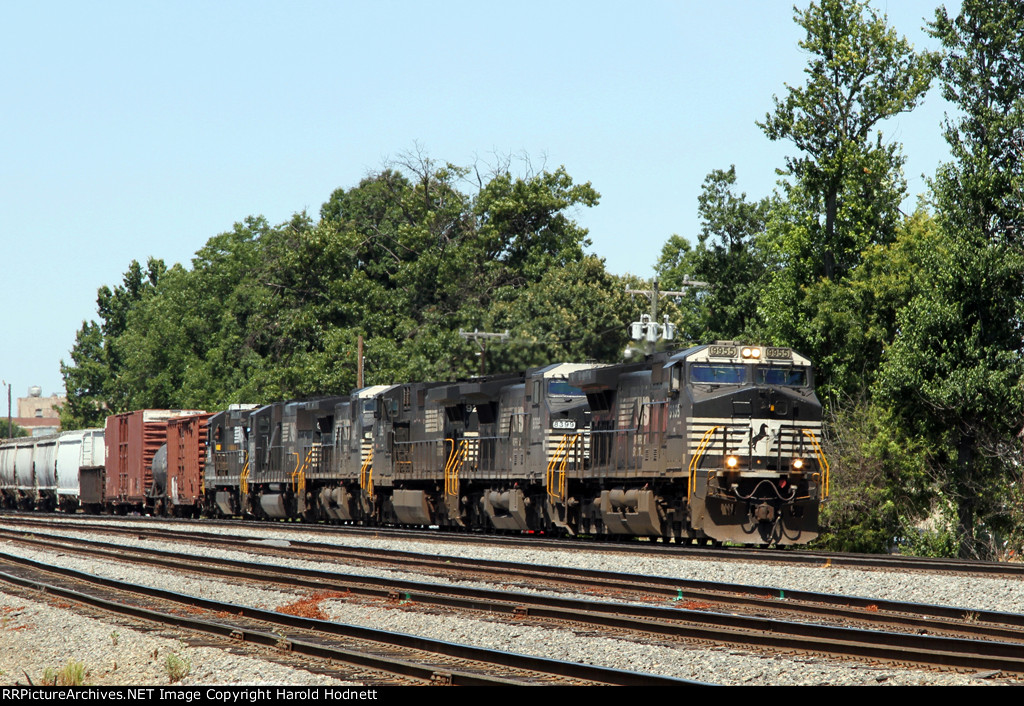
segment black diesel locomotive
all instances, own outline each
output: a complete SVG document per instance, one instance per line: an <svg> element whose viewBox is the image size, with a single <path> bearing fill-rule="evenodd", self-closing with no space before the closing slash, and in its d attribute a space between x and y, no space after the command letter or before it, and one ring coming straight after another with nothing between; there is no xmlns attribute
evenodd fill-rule
<svg viewBox="0 0 1024 706"><path fill-rule="evenodd" d="M828 491L828 465L820 445L821 406L814 393L810 361L789 349L718 342L623 365L557 364L519 374L483 377L454 383L416 383L367 387L349 396L230 409L210 419L205 486L207 512L213 514L507 531L626 535L751 544L804 544L818 535L818 509Z"/></svg>

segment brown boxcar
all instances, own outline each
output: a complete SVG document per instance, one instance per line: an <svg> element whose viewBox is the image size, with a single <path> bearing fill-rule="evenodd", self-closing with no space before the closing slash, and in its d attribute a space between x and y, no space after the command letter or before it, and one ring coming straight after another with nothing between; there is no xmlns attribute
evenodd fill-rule
<svg viewBox="0 0 1024 706"><path fill-rule="evenodd" d="M166 442L167 422L174 417L203 413L202 410L154 410L150 409L109 416L106 421L105 433L106 455L105 503L121 510L143 509L146 503L146 494L152 481L152 460L158 449Z"/></svg>
<svg viewBox="0 0 1024 706"><path fill-rule="evenodd" d="M200 509L203 499L203 475L206 458L208 427L211 414L204 413L172 418L167 425L167 481L166 490L167 502L181 514Z"/></svg>

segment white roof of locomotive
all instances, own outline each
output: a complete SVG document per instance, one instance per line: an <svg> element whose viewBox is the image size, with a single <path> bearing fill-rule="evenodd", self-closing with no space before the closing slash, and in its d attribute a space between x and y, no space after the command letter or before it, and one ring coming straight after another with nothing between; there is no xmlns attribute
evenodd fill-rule
<svg viewBox="0 0 1024 706"><path fill-rule="evenodd" d="M395 385L376 385L374 386L365 387L355 391L352 396L354 399L369 399L381 394L397 386Z"/></svg>
<svg viewBox="0 0 1024 706"><path fill-rule="evenodd" d="M576 371L603 367L607 367L609 364L599 363L557 363L543 368L538 371L544 379L555 378L567 378L569 374Z"/></svg>

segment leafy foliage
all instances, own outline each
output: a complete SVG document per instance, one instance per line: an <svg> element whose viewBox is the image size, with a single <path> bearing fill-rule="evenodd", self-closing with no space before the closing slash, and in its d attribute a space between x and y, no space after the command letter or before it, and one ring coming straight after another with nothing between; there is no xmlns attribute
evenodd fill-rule
<svg viewBox="0 0 1024 706"><path fill-rule="evenodd" d="M805 86L788 88L784 99L775 98L775 109L760 125L770 140L790 139L800 152L786 160L791 181L781 182L782 194L768 216L761 247L767 273L758 307L766 339L793 346L811 355L821 368L825 396L860 396L866 384L856 373L876 369L881 346L863 337L871 327L872 309L857 306L867 278L857 272L871 248L892 244L902 220L898 207L906 192L901 170L904 160L898 143L885 143L879 127L883 120L915 107L930 84L937 56L928 52L918 53L864 2L856 0L823 0L794 15L807 34L800 46L810 54Z"/></svg>
<svg viewBox="0 0 1024 706"><path fill-rule="evenodd" d="M695 312L695 320L683 320L682 329L698 332L704 340L743 338L755 339L758 335L757 303L760 295L760 285L765 273L765 264L756 240L764 229L770 206L768 198L754 204L746 200L746 194L735 195L736 176L735 165L726 171L716 169L706 177L698 201L698 212L703 222L696 248L691 249L687 242L675 235L665 245L656 269L665 290L678 290L685 285L688 278L708 285L690 291L687 296L687 309Z"/></svg>
<svg viewBox="0 0 1024 706"><path fill-rule="evenodd" d="M896 540L907 533L908 522L928 509L927 446L922 439L908 437L898 425L892 424L885 411L865 399L855 400L849 398L832 408L825 445L826 454L830 461L832 482L829 502L823 506L821 520L823 531L821 546L837 551L887 552Z"/></svg>
<svg viewBox="0 0 1024 706"><path fill-rule="evenodd" d="M856 265L859 254L869 242L881 242L885 225L901 191L896 175L903 162L896 145L884 145L876 126L886 118L912 109L929 86L936 57L929 52L918 54L867 3L857 0L823 0L795 13L795 20L807 33L800 46L811 55L804 87L789 87L785 99L775 98L775 109L760 125L770 140L789 139L803 154L787 158L787 167L800 186L799 198L824 218L804 221L814 236L802 243L818 256L814 274L840 280Z"/></svg>
<svg viewBox="0 0 1024 706"><path fill-rule="evenodd" d="M8 420L5 418L0 420L0 438L20 438L28 436L28 431L24 428L17 424L8 424Z"/></svg>
<svg viewBox="0 0 1024 706"><path fill-rule="evenodd" d="M219 407L229 403L347 393L356 383L356 337L364 335L367 384L404 379L444 379L477 373L476 348L458 335L459 328L515 329L514 342L494 350L493 365L522 367L564 359L596 356L613 361L625 343L623 284L606 272L602 261L583 255L587 233L568 216L573 209L596 204L599 196L590 184L575 184L564 168L523 176L500 172L469 195L458 188L470 171L406 155L401 166L370 175L354 188L336 190L321 209L318 222L303 213L276 227L255 216L210 239L194 256L191 269L150 260L147 271L133 261L121 286L99 290L99 322L84 323L68 363L62 366L70 401L63 413L66 427L98 424L108 412L147 407Z"/></svg>
<svg viewBox="0 0 1024 706"><path fill-rule="evenodd" d="M1014 436L1019 429L1024 405L1021 315L1024 310L1024 196L1021 187L1020 141L1024 117L1024 39L1024 7L1014 2L993 3L966 1L955 20L940 8L931 29L947 51L942 67L943 94L963 111L960 117L946 119L946 134L954 160L940 169L935 181L935 198L944 241L922 255L918 275L920 289L899 314L897 336L887 351L877 387L879 396L897 413L902 424L932 441L937 491L948 500L961 556L992 555L1003 538L1013 533L1017 513L1008 498L1019 497L1021 452Z"/></svg>

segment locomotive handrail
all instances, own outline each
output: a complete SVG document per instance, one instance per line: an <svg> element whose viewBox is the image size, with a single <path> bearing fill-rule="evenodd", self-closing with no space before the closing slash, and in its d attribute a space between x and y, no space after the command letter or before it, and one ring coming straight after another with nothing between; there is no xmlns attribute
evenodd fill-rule
<svg viewBox="0 0 1024 706"><path fill-rule="evenodd" d="M824 470L823 498L827 498L829 494L830 468L824 453L814 433L808 429L802 429L803 434L810 438L820 465Z"/></svg>
<svg viewBox="0 0 1024 706"><path fill-rule="evenodd" d="M290 478L293 486L293 491L297 489L297 482L296 478L300 471L300 452L291 452L296 458L295 467L290 474Z"/></svg>
<svg viewBox="0 0 1024 706"><path fill-rule="evenodd" d="M245 461L240 477L240 489L241 495L248 495L248 480L250 472L250 468L248 456L248 452L246 452Z"/></svg>
<svg viewBox="0 0 1024 706"><path fill-rule="evenodd" d="M578 455L579 449L576 447L583 442L581 440L582 434L578 432L572 436L572 438L567 446L566 451L563 457L560 468L560 473L564 476L570 453L574 453ZM577 464L579 460L577 457Z"/></svg>
<svg viewBox="0 0 1024 706"><path fill-rule="evenodd" d="M445 442L452 442L452 448L445 466L444 472L445 494L451 496L458 495L459 473L468 453L468 442L464 438L457 447L455 439L445 439Z"/></svg>
<svg viewBox="0 0 1024 706"><path fill-rule="evenodd" d="M547 468L546 488L549 496L560 501L564 501L566 496L565 472L568 461L570 449L574 448L581 435L577 433L571 436L567 434L562 435L559 445L550 459ZM552 488L557 489L552 493ZM557 482L555 478L557 470Z"/></svg>
<svg viewBox="0 0 1024 706"><path fill-rule="evenodd" d="M714 433L721 427L717 426L713 426L703 435L698 445L697 451L694 455L689 465L689 474L687 498L688 502L696 490L696 471L700 459L713 439Z"/></svg>
<svg viewBox="0 0 1024 706"><path fill-rule="evenodd" d="M316 447L310 446L307 452L306 457L300 467L299 462L300 453L295 453L296 459L296 468L292 474L293 491L297 493L304 493L306 484L305 470L309 467L313 452Z"/></svg>
<svg viewBox="0 0 1024 706"><path fill-rule="evenodd" d="M447 450L447 445L451 442L451 449L446 451L445 456L445 465L444 469L445 487L447 493L447 480L449 464L455 449L455 442L454 438L445 438L443 441L443 447Z"/></svg>
<svg viewBox="0 0 1024 706"><path fill-rule="evenodd" d="M364 461L359 473L360 487L366 491L369 498L373 500L375 497L372 478L372 471L373 451L372 448Z"/></svg>
<svg viewBox="0 0 1024 706"><path fill-rule="evenodd" d="M568 435L563 435L557 448L549 460L546 475L546 489L549 496L558 500L564 500L564 488L560 484L553 493L552 487L555 486L554 471L558 457L567 442Z"/></svg>

